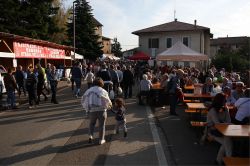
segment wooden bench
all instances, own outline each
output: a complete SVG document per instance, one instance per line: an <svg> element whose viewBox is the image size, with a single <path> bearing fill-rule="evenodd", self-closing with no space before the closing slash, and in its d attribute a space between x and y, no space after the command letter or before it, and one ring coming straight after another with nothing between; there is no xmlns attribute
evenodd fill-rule
<svg viewBox="0 0 250 166"><path fill-rule="evenodd" d="M192 109L185 109L185 112L188 113L200 113L200 110ZM205 110L201 110L201 113L207 113L209 111Z"/></svg>
<svg viewBox="0 0 250 166"><path fill-rule="evenodd" d="M225 165L228 166L249 166L250 164L250 158L233 157L224 157L223 160Z"/></svg>
<svg viewBox="0 0 250 166"><path fill-rule="evenodd" d="M190 121L191 126L194 127L205 127L207 124L207 122L199 121Z"/></svg>
<svg viewBox="0 0 250 166"><path fill-rule="evenodd" d="M198 103L201 101L199 100L183 100L184 103L194 103L192 102Z"/></svg>

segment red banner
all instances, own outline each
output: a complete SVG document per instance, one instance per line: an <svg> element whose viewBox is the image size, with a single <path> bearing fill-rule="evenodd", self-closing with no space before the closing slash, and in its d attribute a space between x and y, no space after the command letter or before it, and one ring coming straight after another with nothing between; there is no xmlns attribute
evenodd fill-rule
<svg viewBox="0 0 250 166"><path fill-rule="evenodd" d="M65 57L65 50L61 49L58 49L36 45L25 43L14 42L13 45L14 45L14 49L15 57L18 58L31 58L56 59L64 59Z"/></svg>

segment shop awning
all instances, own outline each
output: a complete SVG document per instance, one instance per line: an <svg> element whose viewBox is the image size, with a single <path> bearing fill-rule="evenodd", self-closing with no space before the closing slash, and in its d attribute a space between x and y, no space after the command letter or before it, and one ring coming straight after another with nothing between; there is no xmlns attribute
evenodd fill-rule
<svg viewBox="0 0 250 166"><path fill-rule="evenodd" d="M2 52L0 52L0 58L14 58L14 53Z"/></svg>

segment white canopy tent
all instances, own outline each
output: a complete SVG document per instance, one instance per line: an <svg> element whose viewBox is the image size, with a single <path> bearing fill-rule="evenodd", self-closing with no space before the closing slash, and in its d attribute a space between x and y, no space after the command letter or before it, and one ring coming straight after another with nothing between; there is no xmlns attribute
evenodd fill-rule
<svg viewBox="0 0 250 166"><path fill-rule="evenodd" d="M112 54L103 54L103 55L100 59L101 61L102 59L102 61L106 59L115 60L120 60L120 58L115 56Z"/></svg>
<svg viewBox="0 0 250 166"><path fill-rule="evenodd" d="M79 54L75 53L75 57L74 58L74 53L75 52L71 51L71 58L74 59L84 59L84 56Z"/></svg>
<svg viewBox="0 0 250 166"><path fill-rule="evenodd" d="M162 61L185 61L192 62L208 60L208 56L204 54L199 53L195 51L190 48L185 46L182 42L178 41L177 43L170 48L163 52L157 55L156 59Z"/></svg>

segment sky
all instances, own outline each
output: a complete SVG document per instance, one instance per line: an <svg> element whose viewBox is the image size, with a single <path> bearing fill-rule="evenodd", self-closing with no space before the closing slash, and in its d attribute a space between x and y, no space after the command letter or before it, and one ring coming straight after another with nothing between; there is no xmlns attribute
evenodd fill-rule
<svg viewBox="0 0 250 166"><path fill-rule="evenodd" d="M153 26L169 22L174 21L174 11L176 11L175 17L179 21L192 24L197 20L197 25L210 28L210 32L214 35L214 38L223 37L246 36L250 36L250 0L87 0L92 8L94 17L103 25L103 36L107 37L112 39L116 37L121 46L123 51L133 48L138 47L138 36L131 33L132 32ZM65 0L65 7L71 7L74 0Z"/></svg>

